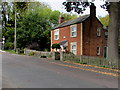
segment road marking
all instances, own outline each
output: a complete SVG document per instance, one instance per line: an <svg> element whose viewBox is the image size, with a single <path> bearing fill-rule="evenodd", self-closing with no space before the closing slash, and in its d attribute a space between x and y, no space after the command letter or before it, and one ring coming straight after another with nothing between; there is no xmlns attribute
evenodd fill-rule
<svg viewBox="0 0 120 90"><path fill-rule="evenodd" d="M57 63L53 62L48 62L51 63L56 64L56 65L68 67L78 69L89 71L98 73L108 75L117 77L120 76L119 74L111 73L99 71L95 70L82 68L74 66L73 66L62 64Z"/></svg>

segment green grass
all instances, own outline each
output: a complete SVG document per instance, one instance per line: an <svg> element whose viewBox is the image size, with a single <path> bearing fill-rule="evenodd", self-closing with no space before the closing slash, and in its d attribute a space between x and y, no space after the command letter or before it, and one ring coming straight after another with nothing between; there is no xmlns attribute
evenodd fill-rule
<svg viewBox="0 0 120 90"><path fill-rule="evenodd" d="M12 54L16 54L17 53L13 50L3 50Z"/></svg>
<svg viewBox="0 0 120 90"><path fill-rule="evenodd" d="M86 64L88 63L77 61L75 61L75 63Z"/></svg>
<svg viewBox="0 0 120 90"><path fill-rule="evenodd" d="M11 54L14 54L25 55L24 53L16 53L15 50L3 50Z"/></svg>

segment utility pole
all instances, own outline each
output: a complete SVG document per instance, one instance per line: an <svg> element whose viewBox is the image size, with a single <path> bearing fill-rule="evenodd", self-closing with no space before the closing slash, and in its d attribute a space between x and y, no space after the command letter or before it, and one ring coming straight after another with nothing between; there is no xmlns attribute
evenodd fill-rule
<svg viewBox="0 0 120 90"><path fill-rule="evenodd" d="M16 10L15 12L15 26L14 37L14 49L16 52Z"/></svg>

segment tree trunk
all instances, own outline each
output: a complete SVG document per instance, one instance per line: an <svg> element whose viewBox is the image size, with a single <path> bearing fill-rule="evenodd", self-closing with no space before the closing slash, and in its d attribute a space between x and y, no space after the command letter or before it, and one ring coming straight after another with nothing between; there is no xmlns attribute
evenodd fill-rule
<svg viewBox="0 0 120 90"><path fill-rule="evenodd" d="M117 61L118 61L119 56L118 51L118 35L120 28L120 4L119 6L120 2L119 3L117 2L112 2L110 3L109 14L110 18L108 30L108 59L114 61L112 60Z"/></svg>

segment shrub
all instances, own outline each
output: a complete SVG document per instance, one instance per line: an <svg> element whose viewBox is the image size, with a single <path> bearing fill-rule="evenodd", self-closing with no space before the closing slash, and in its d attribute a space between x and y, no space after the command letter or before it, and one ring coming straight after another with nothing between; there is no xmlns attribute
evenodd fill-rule
<svg viewBox="0 0 120 90"><path fill-rule="evenodd" d="M53 56L51 55L47 56L50 58Z"/></svg>
<svg viewBox="0 0 120 90"><path fill-rule="evenodd" d="M24 53L24 49L20 49L19 53Z"/></svg>
<svg viewBox="0 0 120 90"><path fill-rule="evenodd" d="M4 49L7 50L12 50L14 47L14 43L10 42L8 42L4 44Z"/></svg>
<svg viewBox="0 0 120 90"><path fill-rule="evenodd" d="M60 44L56 44L58 43L52 45L52 49L56 49L57 52L57 49L60 49Z"/></svg>
<svg viewBox="0 0 120 90"><path fill-rule="evenodd" d="M79 63L82 64L86 64L88 63L82 62Z"/></svg>
<svg viewBox="0 0 120 90"><path fill-rule="evenodd" d="M30 56L34 56L35 53L34 52L30 52L29 55Z"/></svg>

